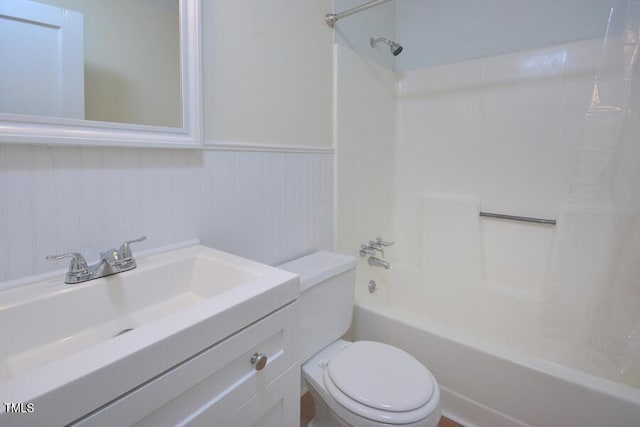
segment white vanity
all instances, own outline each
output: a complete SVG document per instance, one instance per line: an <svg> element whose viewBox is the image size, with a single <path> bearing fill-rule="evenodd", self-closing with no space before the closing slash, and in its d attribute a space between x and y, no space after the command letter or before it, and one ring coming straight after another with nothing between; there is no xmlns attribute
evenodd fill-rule
<svg viewBox="0 0 640 427"><path fill-rule="evenodd" d="M272 426L297 425L299 417L299 360L296 352L299 284L296 275L203 246L198 245L137 259L138 267L133 270L75 285L64 284L62 277L0 291L0 323L3 333L0 349L0 401L31 406L33 411L15 412L0 411L1 426L148 426L201 425L230 426L249 425Z"/></svg>

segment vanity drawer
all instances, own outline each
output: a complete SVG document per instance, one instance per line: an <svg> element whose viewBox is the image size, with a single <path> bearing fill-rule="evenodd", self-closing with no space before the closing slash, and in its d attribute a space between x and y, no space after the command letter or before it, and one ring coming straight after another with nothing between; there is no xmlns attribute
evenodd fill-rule
<svg viewBox="0 0 640 427"><path fill-rule="evenodd" d="M207 418L205 413L188 427L212 426L213 425L223 427L251 426L270 427L295 426L300 423L300 364L296 363L266 388L262 390L220 424L213 422Z"/></svg>
<svg viewBox="0 0 640 427"><path fill-rule="evenodd" d="M218 425L253 396L266 387L296 362L298 358L294 344L297 338L298 326L298 303L294 302L259 321L243 329L224 341L190 358L163 374L124 395L115 401L72 424L76 426L147 426L151 427L187 425L206 412L209 425ZM253 353L264 353L267 357L267 363L259 372L251 361Z"/></svg>

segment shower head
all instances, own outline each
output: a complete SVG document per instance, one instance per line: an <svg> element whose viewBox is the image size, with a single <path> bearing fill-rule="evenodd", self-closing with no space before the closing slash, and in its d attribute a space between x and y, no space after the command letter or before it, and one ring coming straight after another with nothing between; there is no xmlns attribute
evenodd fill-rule
<svg viewBox="0 0 640 427"><path fill-rule="evenodd" d="M390 46L390 50L393 56L397 56L402 52L403 48L403 46L391 40L384 38L375 38L375 40L372 36L370 39L370 44L372 48L375 47L378 42L382 42L387 44Z"/></svg>

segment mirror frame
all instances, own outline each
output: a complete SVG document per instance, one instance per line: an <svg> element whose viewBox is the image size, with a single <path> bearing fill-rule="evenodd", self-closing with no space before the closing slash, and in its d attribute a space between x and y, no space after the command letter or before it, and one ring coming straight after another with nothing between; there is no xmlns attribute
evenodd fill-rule
<svg viewBox="0 0 640 427"><path fill-rule="evenodd" d="M0 113L0 143L25 144L83 145L92 146L191 148L201 148L203 138L202 117L201 24L201 0L180 0L179 18L180 22L182 116L183 128L178 128L109 122L20 114Z"/></svg>

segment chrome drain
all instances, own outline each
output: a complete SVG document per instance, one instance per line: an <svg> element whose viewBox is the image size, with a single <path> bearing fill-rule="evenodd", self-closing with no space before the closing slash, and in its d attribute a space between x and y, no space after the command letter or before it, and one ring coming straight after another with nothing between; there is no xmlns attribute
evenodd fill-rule
<svg viewBox="0 0 640 427"><path fill-rule="evenodd" d="M368 289L369 293L373 293L377 290L377 286L375 281L374 280L370 280L368 284Z"/></svg>

